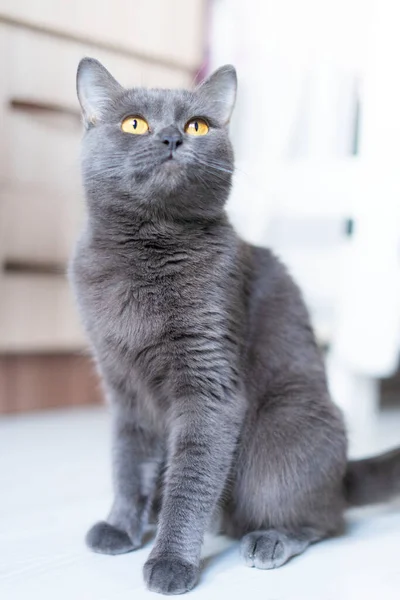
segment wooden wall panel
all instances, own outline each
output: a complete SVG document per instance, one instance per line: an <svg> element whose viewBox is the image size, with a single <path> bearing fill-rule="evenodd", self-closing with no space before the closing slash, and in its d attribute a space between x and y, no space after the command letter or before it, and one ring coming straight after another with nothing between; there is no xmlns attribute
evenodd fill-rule
<svg viewBox="0 0 400 600"><path fill-rule="evenodd" d="M0 355L0 413L22 412L40 409L102 403L103 398L99 380L91 360L87 356L74 354L37 354L26 355Z"/></svg>
<svg viewBox="0 0 400 600"><path fill-rule="evenodd" d="M203 57L203 43L206 21L206 3L202 0L102 0L98 2L87 0L72 0L61 2L50 0L0 0L0 18L11 24L19 24L66 39L81 40L129 55L138 55L165 65L172 65L176 68L197 69Z"/></svg>

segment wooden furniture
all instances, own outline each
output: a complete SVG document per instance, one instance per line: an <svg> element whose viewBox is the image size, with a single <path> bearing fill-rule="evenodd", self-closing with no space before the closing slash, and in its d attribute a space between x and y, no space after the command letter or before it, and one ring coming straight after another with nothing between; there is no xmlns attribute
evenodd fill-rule
<svg viewBox="0 0 400 600"><path fill-rule="evenodd" d="M167 87L191 86L203 58L204 0L101 0L73 0L61 3L45 0L34 2L27 0L0 0L0 340L0 353L74 352L82 349L85 343L65 275L66 265L83 216L83 205L79 172L79 143L82 131L75 89L75 75L79 60L85 55L97 57L122 84Z"/></svg>

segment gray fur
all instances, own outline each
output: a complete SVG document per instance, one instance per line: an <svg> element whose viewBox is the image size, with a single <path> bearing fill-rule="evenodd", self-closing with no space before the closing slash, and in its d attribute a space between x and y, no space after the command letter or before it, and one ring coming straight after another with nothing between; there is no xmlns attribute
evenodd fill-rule
<svg viewBox="0 0 400 600"><path fill-rule="evenodd" d="M95 551L114 554L139 548L152 506L161 504L155 544L143 572L149 589L166 594L181 593L193 588L199 578L200 552L205 529L219 512L223 531L242 540L242 553L247 564L263 569L279 566L314 542L341 529L345 504L346 438L341 414L329 398L323 364L300 292L282 264L269 250L248 245L237 236L224 212L234 166L227 126L235 99L236 77L233 67L223 67L195 91L123 89L96 60L84 59L78 69L78 91L87 130L83 141L82 170L89 214L71 265L71 277L82 318L114 415L114 502L107 521L99 523L88 533L87 542ZM127 115L142 115L150 125L150 133L140 136L122 133L119 123ZM194 117L204 117L210 124L209 134L194 138L184 133L185 122ZM173 152L162 142L167 130L183 141Z"/></svg>

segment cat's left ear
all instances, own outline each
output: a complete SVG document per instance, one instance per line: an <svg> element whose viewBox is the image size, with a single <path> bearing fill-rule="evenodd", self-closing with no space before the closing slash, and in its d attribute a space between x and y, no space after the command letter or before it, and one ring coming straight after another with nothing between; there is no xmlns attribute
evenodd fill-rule
<svg viewBox="0 0 400 600"><path fill-rule="evenodd" d="M107 108L117 96L121 94L124 88L118 83L101 63L95 59L86 57L81 60L78 67L77 76L77 94L81 107L85 125L88 128L94 125L101 120Z"/></svg>
<svg viewBox="0 0 400 600"><path fill-rule="evenodd" d="M212 104L213 109L217 114L218 118L225 124L229 122L235 103L237 87L237 77L235 68L231 65L226 65L219 68L213 73L197 88L197 92L204 97L204 100Z"/></svg>

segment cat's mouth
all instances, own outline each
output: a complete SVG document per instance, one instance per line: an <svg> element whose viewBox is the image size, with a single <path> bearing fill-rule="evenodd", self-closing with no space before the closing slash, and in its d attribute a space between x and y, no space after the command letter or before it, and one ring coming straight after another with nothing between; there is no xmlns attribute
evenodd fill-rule
<svg viewBox="0 0 400 600"><path fill-rule="evenodd" d="M168 170L173 170L181 166L181 163L177 157L175 152L170 152L169 154L165 156L162 161L162 165Z"/></svg>
<svg viewBox="0 0 400 600"><path fill-rule="evenodd" d="M163 160L163 162L178 162L177 157L177 155L175 151L171 150L165 157Z"/></svg>

